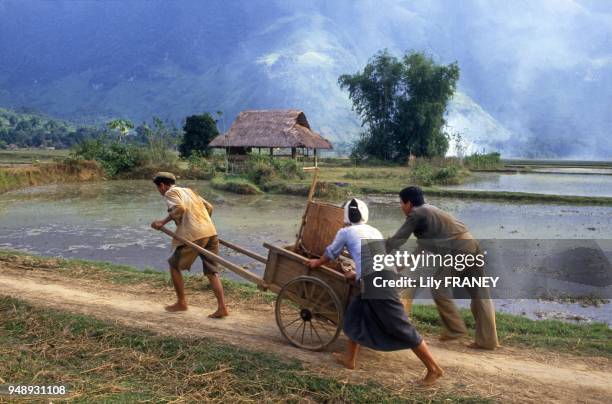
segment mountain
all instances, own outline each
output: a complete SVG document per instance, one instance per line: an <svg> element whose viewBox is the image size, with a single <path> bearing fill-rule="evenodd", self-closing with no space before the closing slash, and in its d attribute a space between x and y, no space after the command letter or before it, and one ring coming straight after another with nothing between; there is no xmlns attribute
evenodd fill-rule
<svg viewBox="0 0 612 404"><path fill-rule="evenodd" d="M100 129L88 126L76 126L71 123L35 112L21 111L14 111L0 108L0 150L13 145L20 147L52 147L65 149L89 138L99 137L102 133Z"/></svg>
<svg viewBox="0 0 612 404"><path fill-rule="evenodd" d="M139 122L157 116L177 122L193 113L222 111L221 129L227 128L239 111L246 109L303 108L314 128L335 141L351 141L361 129L347 96L336 84L339 74L357 72L378 49L386 48L398 55L410 49L426 51L442 64L457 61L461 69L459 91L448 111L449 131L460 132L473 150L501 150L505 156L612 158L610 98L612 94L612 3L597 1L468 1L436 0L425 2L379 0L337 1L210 0L97 2L81 0L0 0L0 106L33 108L64 118L92 124L120 116Z"/></svg>

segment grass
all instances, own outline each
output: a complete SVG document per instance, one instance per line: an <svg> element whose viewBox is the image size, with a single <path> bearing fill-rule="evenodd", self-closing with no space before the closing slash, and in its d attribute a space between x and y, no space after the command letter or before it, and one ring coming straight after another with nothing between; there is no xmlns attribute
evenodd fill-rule
<svg viewBox="0 0 612 404"><path fill-rule="evenodd" d="M397 194L403 187L420 183L427 196L483 200L494 200L524 203L539 203L612 206L612 197L557 195L519 192L447 189L438 188L435 184L459 184L469 177L468 169L456 168L452 159L448 159L448 164L440 161L411 168L398 165L374 166L361 166L351 165L351 160L328 159L321 163L321 169L318 174L319 182L316 197L337 200L345 199L351 195L370 194ZM243 194L259 194L264 192L306 196L311 183L311 175L307 174L301 178L288 179L276 178L263 185L259 186L244 176L216 175L211 181L211 185L216 189ZM35 166L23 167L0 167L0 193L22 187L56 182L79 181L83 179L73 177L58 179L43 175L38 171L47 164L40 164ZM198 170L188 166L186 162L179 160L178 167L172 168L182 179L206 179L213 177L208 170ZM142 167L121 177L125 179L149 179L154 172L169 168L160 166ZM63 153L64 151L34 150L43 154ZM26 150L5 152L10 154L20 152L27 156Z"/></svg>
<svg viewBox="0 0 612 404"><path fill-rule="evenodd" d="M319 182L319 187L331 186L341 190L335 196L332 192L328 195L324 192L317 196L333 199L341 199L352 195L375 194L396 194L406 186L415 184L408 167L402 166L372 167L321 166L318 176ZM445 189L434 186L421 186L427 196L483 200L494 200L525 203L539 203L612 206L612 197L579 196L546 194L503 191ZM304 179L280 182L268 188L267 192L300 195L306 195L312 179L309 173Z"/></svg>
<svg viewBox="0 0 612 404"><path fill-rule="evenodd" d="M16 150L0 150L0 165L5 164L31 164L37 161L42 162L50 162L55 159L68 157L70 151L66 150L57 150L35 149L20 149Z"/></svg>
<svg viewBox="0 0 612 404"><path fill-rule="evenodd" d="M596 355L612 357L612 330L604 323L582 324L573 324L555 320L531 320L523 317L497 312L498 335L502 345L506 345L566 352L577 355ZM146 283L155 288L172 288L168 273L149 271L142 272L129 266L86 260L72 260L38 257L16 252L0 250L0 261L18 261L22 266L60 270L65 276L90 279L98 279L102 281L121 284L139 284ZM224 286L229 300L271 303L276 299L274 294L260 291L251 284L224 279ZM427 333L438 334L443 330L435 307L430 305L414 305L412 319L419 330ZM186 276L186 290L194 292L210 292L207 282L202 282L198 277ZM460 311L468 326L473 329L473 319L469 310L461 309Z"/></svg>
<svg viewBox="0 0 612 404"><path fill-rule="evenodd" d="M114 264L110 262L75 259L50 258L31 255L15 251L0 250L0 261L17 261L23 266L44 269L51 269L61 272L65 277L82 278L125 285L137 285L146 284L154 288L173 288L169 274L152 269L141 270L127 265ZM224 279L224 289L228 298L251 302L263 302L268 303L274 301L275 295L269 292L262 292L253 284ZM200 276L184 276L186 290L192 292L212 292L207 281L203 281Z"/></svg>
<svg viewBox="0 0 612 404"><path fill-rule="evenodd" d="M350 180L360 180L383 179L395 178L399 177L399 173L395 172L392 170L366 170L362 168L358 169L353 167L347 170L343 177L344 178Z"/></svg>
<svg viewBox="0 0 612 404"><path fill-rule="evenodd" d="M203 338L180 338L159 336L149 332L117 326L88 317L54 310L38 309L13 298L1 297L0 302L0 361L3 365L0 373L5 381L15 384L68 385L71 399L78 402L104 401L115 402L154 401L158 402L181 401L197 402L208 401L239 402L251 401L384 402L442 402L446 401L469 402L485 402L477 397L460 397L434 393L410 391L398 396L376 383L359 384L345 383L307 371L299 362L282 358L274 354L250 351Z"/></svg>
<svg viewBox="0 0 612 404"><path fill-rule="evenodd" d="M318 197L340 200L351 195L370 194L396 194L403 188L409 185L421 185L427 196L483 200L494 200L524 203L539 203L612 206L612 197L558 195L520 192L475 190L443 189L436 185L457 184L469 178L469 171L464 168L458 168L452 159L429 162L417 161L417 166L412 168L400 165L370 166L349 165L346 160L339 161L328 159L322 163L318 174L319 186ZM261 189L267 192L283 194L306 195L312 179L311 174L307 174L304 178L289 180L278 179ZM498 165L498 159L496 154L478 156L473 164L483 170ZM214 179L217 188L227 190L237 189L242 192L243 183L247 182L252 186L257 186L243 178L236 180L238 184L226 184L227 180Z"/></svg>
<svg viewBox="0 0 612 404"><path fill-rule="evenodd" d="M555 204L578 205L612 206L612 197L607 197L560 195L531 193L507 191L462 190L460 189L442 189L435 187L422 187L426 197L440 197L464 199L488 200L514 202L521 203L546 203ZM363 194L397 194L398 189L394 188L385 188L379 185L370 185L354 188L356 192Z"/></svg>
<svg viewBox="0 0 612 404"><path fill-rule="evenodd" d="M541 348L553 351L571 353L577 355L594 355L612 357L612 330L604 323L584 324L574 324L553 320L541 320L535 321L523 317L496 312L496 320L499 338L502 345L518 346L528 348ZM442 325L435 306L427 305L414 305L411 317L419 330L432 333L440 333ZM465 321L468 328L473 329L474 321L470 311L466 309L460 309L461 314Z"/></svg>
<svg viewBox="0 0 612 404"><path fill-rule="evenodd" d="M92 181L101 179L103 175L102 171L98 165L94 162L65 159L67 160L48 163L38 163L34 165L30 165L6 167L0 167L0 193L15 189L31 186L35 186L54 183L60 183L80 181Z"/></svg>
<svg viewBox="0 0 612 404"><path fill-rule="evenodd" d="M471 155L464 158L464 163L469 169L474 170L497 170L503 168L503 164L501 161L501 157L500 153L497 153L492 153L484 154L476 153Z"/></svg>
<svg viewBox="0 0 612 404"><path fill-rule="evenodd" d="M211 182L211 186L216 189L232 192L240 194L251 195L259 194L263 193L259 187L247 179L243 177L239 176L220 176L212 179Z"/></svg>

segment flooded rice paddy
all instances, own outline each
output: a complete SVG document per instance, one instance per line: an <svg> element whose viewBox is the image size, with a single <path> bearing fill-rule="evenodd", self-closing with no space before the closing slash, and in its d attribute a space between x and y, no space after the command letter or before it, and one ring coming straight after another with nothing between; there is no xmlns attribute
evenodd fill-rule
<svg viewBox="0 0 612 404"><path fill-rule="evenodd" d="M558 168L548 172L541 168L539 173L526 173L474 173L470 181L460 185L444 187L450 189L476 190L497 191L522 192L546 194L612 197L612 175L604 175L608 172L589 170L579 174L575 171L564 173Z"/></svg>
<svg viewBox="0 0 612 404"><path fill-rule="evenodd" d="M57 185L24 189L0 195L0 249L13 249L44 255L100 260L158 270L167 270L166 259L171 254L169 237L148 227L152 221L165 216L165 204L150 181L112 181L108 182ZM612 239L612 207L529 204L506 204L501 202L429 198L428 202L447 210L466 223L475 237L501 239L515 238L594 239ZM282 195L263 195L251 196L231 194L211 189L206 182L185 182L196 189L216 206L213 215L220 237L264 254L263 241L281 245L293 242L305 205L305 198ZM612 305L606 304L598 308L569 304L528 300L497 300L497 307L502 310L535 318L553 317L602 321L612 324ZM391 235L404 221L395 196L363 196L370 208L370 224L380 229L385 236ZM222 251L232 260L240 264L253 265L251 261L241 256ZM192 272L201 273L200 264L195 264ZM253 266L252 270L261 271L261 267Z"/></svg>

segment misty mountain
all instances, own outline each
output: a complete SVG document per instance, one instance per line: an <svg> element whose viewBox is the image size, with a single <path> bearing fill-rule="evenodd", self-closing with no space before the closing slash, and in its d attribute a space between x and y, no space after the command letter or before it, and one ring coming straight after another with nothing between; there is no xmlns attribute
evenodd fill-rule
<svg viewBox="0 0 612 404"><path fill-rule="evenodd" d="M336 84L339 74L357 72L377 50L386 48L398 55L410 49L427 51L440 63L458 62L461 69L459 91L448 110L449 132L460 132L471 150L501 150L505 156L612 158L610 97L612 93L612 3L597 1L469 1L435 0L424 2L402 1L213 1L77 1L0 0L0 106L16 108L26 106L68 119L84 122L100 122L120 116L140 122L154 115L177 122L192 113L223 111L221 130L243 109L302 108L316 130L336 141L348 141L355 138L361 129L347 96Z"/></svg>

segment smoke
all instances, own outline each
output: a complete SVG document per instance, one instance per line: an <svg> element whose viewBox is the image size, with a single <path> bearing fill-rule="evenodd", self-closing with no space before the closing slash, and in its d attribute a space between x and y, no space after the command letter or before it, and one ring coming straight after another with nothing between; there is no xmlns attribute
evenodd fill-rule
<svg viewBox="0 0 612 404"><path fill-rule="evenodd" d="M374 0L298 1L276 0L149 2L34 1L3 0L0 4L0 104L6 106L32 106L64 116L128 116L134 119L147 119L154 114L177 120L192 112L222 109L228 122L243 108L303 108L317 130L343 140L355 136L360 129L347 97L335 83L340 74L357 72L377 50L385 48L398 55L411 50L426 50L439 64L457 61L461 69L459 92L449 111L450 131L461 132L474 148L501 149L504 155L593 158L612 158L612 114L609 101L612 97L612 2L592 0L519 0L510 2L499 0L436 0L420 1Z"/></svg>
<svg viewBox="0 0 612 404"><path fill-rule="evenodd" d="M460 1L446 0L415 2L411 1L375 1L365 0L354 3L336 2L311 3L309 11L327 17L350 41L346 41L359 65L363 65L369 56L384 46L398 54L408 50L425 50L441 63L458 62L462 72L459 88L497 122L500 128L489 131L493 143L506 137L508 131L514 135L503 143L516 154L527 154L554 157L585 157L612 158L612 145L611 141L612 117L609 101L612 95L612 3L599 1L546 0L534 1ZM461 131L482 132L483 126L462 127Z"/></svg>

